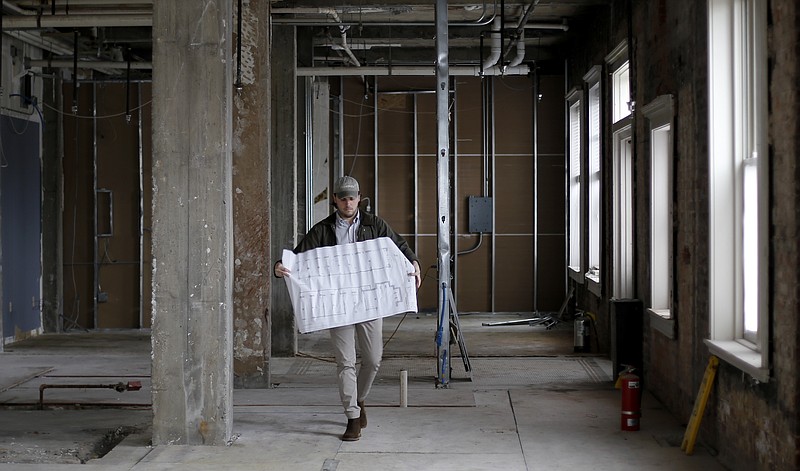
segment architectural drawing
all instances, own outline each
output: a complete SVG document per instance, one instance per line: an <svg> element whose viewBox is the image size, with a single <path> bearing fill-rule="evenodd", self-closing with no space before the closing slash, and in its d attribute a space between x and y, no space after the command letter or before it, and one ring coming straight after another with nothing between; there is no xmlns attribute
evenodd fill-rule
<svg viewBox="0 0 800 471"><path fill-rule="evenodd" d="M304 333L361 322L406 312L417 311L415 279L408 274L414 272L414 267L388 237L361 242L320 248L297 254L284 249L282 262L291 272L291 276L285 278L293 306L298 329Z"/></svg>

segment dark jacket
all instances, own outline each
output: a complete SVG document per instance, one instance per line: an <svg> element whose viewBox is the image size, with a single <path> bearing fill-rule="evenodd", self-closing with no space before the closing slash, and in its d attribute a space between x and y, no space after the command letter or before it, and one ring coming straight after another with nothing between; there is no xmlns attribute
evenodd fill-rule
<svg viewBox="0 0 800 471"><path fill-rule="evenodd" d="M383 219L374 215L360 211L359 213L361 220L357 235L357 241L362 241L374 239L381 237L389 237L397 246L410 262L418 261L416 254L412 251L403 237L395 233ZM293 250L294 253L299 253L323 246L335 246L337 242L335 228L337 216L335 212L314 225L300 242Z"/></svg>

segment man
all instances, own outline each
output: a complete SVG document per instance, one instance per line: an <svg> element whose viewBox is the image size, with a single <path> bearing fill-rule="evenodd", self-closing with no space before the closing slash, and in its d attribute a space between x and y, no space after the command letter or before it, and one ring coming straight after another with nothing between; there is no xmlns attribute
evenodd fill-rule
<svg viewBox="0 0 800 471"><path fill-rule="evenodd" d="M370 321L329 329L336 361L340 396L348 420L342 441L357 441L361 435L361 429L368 426L364 403L379 368L382 356L382 318ZM402 237L394 232L385 221L375 215L359 212L360 193L358 181L349 175L338 179L334 187L333 202L336 208L335 212L312 227L292 252L299 253L319 247L350 243L384 237L390 237L414 267L414 272L408 274L415 277L417 289L421 282L420 269L417 257ZM275 264L274 273L276 277L290 276L290 271L279 261ZM359 343L362 359L361 368L356 376L356 335Z"/></svg>

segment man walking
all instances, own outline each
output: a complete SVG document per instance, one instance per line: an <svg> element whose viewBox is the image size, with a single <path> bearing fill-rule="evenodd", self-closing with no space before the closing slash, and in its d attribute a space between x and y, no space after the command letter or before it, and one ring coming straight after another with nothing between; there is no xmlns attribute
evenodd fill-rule
<svg viewBox="0 0 800 471"><path fill-rule="evenodd" d="M355 441L360 438L362 429L367 427L367 418L364 403L379 369L382 356L382 317L374 320L329 329L337 366L338 384L340 396L348 421L342 440ZM334 187L333 202L336 208L335 212L312 227L292 252L299 253L319 247L358 242L388 236L414 266L414 272L408 274L415 277L417 289L421 282L420 269L417 257L402 236L396 234L384 220L371 214L358 211L361 198L358 181L349 175L338 179ZM274 273L276 277L290 276L290 271L279 261L275 264ZM356 375L356 337L360 348L363 363Z"/></svg>

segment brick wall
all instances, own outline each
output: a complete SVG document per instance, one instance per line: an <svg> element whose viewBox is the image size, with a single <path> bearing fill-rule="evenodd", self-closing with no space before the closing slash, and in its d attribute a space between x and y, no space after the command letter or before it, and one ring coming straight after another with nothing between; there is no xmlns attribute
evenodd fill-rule
<svg viewBox="0 0 800 471"><path fill-rule="evenodd" d="M769 56L770 246L770 358L773 373L768 383L759 383L723 361L719 369L699 435L700 442L719 451L718 460L731 469L766 470L800 469L800 291L800 196L798 158L800 143L798 84L800 80L800 33L800 8L795 0L769 0ZM629 46L637 110L662 94L673 94L675 104L673 231L674 274L673 313L676 319L676 334L673 340L650 328L646 315L644 332L645 386L679 418L687 422L710 354L702 341L709 335L708 243L708 128L707 3L693 0L642 0L630 2L632 40ZM649 186L650 176L646 124L639 110L634 119L635 165L636 294L649 305ZM591 66L602 63L603 57L617 44L626 27L610 19L626 18L627 2L613 1L606 12L595 16L582 41L573 45L569 53L570 86L580 85L580 78ZM598 310L600 337L607 336L607 288L599 299L577 284L576 308ZM605 166L603 176L605 207L603 266L611 264L610 193L610 173ZM604 164L610 165L610 143L604 143Z"/></svg>

